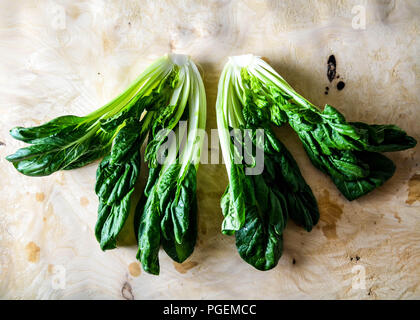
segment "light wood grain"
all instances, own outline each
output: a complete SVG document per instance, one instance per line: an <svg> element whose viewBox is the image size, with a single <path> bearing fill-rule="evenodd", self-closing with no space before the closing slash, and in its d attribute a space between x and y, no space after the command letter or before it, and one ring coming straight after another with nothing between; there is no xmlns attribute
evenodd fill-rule
<svg viewBox="0 0 420 320"><path fill-rule="evenodd" d="M338 108L348 119L376 123L396 123L420 141L419 30L420 4L416 1L337 1L333 0L245 1L62 1L58 7L51 1L21 1L5 0L0 2L0 141L5 144L0 146L0 297L12 299L30 298L45 299L75 298L136 299L229 299L328 298L351 299L399 298L406 299L420 298L420 248L419 147L389 155L397 165L396 174L386 185L357 201L349 202L342 197L328 178L310 164L297 138L288 127L276 131L293 154L319 202L322 220L310 234L290 223L286 229L284 254L276 268L267 272L255 271L238 257L233 238L220 234L222 216L218 201L226 186L227 178L223 165L201 165L198 173L199 239L194 253L184 265L175 264L162 252L160 277L152 276L139 269L135 261L136 246L130 223L125 231L123 247L105 253L100 250L93 233L98 202L94 190L96 163L81 169L56 173L48 177L32 178L21 175L3 158L24 144L10 138L8 131L11 127L36 125L63 114L83 115L103 105L123 90L153 59L167 52L187 53L200 65L206 88L208 107L207 131L216 128L214 107L219 74L229 55L251 53L265 57L299 92L318 105L330 104ZM330 53L337 57L337 72L347 86L340 92L326 79L327 60ZM352 8L361 2L367 8L367 25L365 30L354 30ZM355 266L365 268L366 288L356 289L352 284L359 269ZM56 280L65 271L64 289ZM60 24L60 11L65 13L64 25ZM328 96L324 94L326 85L330 87Z"/></svg>

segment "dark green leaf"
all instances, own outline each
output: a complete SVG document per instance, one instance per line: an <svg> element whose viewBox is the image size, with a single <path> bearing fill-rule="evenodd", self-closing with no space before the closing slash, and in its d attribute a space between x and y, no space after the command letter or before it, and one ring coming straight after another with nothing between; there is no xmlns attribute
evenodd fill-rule
<svg viewBox="0 0 420 320"><path fill-rule="evenodd" d="M112 249L116 247L116 239L122 228L127 218L129 212L130 206L130 197L134 189L132 188L129 192L125 194L124 198L111 205L108 205L100 201L98 212L98 218L97 222L95 226L95 234L98 241L102 250Z"/></svg>
<svg viewBox="0 0 420 320"><path fill-rule="evenodd" d="M158 257L161 239L160 234L160 223L159 202L158 193L152 191L150 196L148 197L139 221L138 236L138 247L137 258L142 264L143 269L147 272L153 274L158 275L160 270Z"/></svg>
<svg viewBox="0 0 420 320"><path fill-rule="evenodd" d="M378 153L370 152L359 152L357 156L362 161L369 166L370 172L368 176L362 179L350 180L345 180L332 177L333 181L344 196L351 201L360 197L370 192L381 185L390 178L391 178L395 171L395 165L390 159Z"/></svg>
<svg viewBox="0 0 420 320"><path fill-rule="evenodd" d="M166 253L176 262L181 263L185 261L192 253L194 249L196 243L197 233L197 202L195 194L193 194L193 199L192 203L189 208L190 210L188 216L188 226L184 234L180 243L177 242L173 234L171 234L169 238L162 238L162 246Z"/></svg>
<svg viewBox="0 0 420 320"><path fill-rule="evenodd" d="M15 154L9 155L6 159L11 162L19 172L29 176L45 176L62 169L69 169L76 168L91 162L104 155L110 149L109 135L100 132L86 136L79 141L74 142L71 140L66 144L61 145L40 143L19 149Z"/></svg>
<svg viewBox="0 0 420 320"><path fill-rule="evenodd" d="M258 214L256 207L252 207L247 210L245 222L244 226L239 230L235 232L237 249L242 259L243 259L254 267L259 270L268 270L273 268L277 265L278 261L281 256L283 243L282 236L277 233L273 225L269 224L265 224Z"/></svg>
<svg viewBox="0 0 420 320"><path fill-rule="evenodd" d="M27 128L20 127L16 127L11 130L10 131L11 136L16 139L32 144L45 143L51 143L51 141L55 139L60 140L65 139L66 141L71 140L67 136L73 132L77 135L82 136L84 130L81 130L77 127L81 125L89 125L92 123L85 117L79 117L72 115L67 115L56 118L40 126L31 127ZM64 134L63 129L65 132Z"/></svg>
<svg viewBox="0 0 420 320"><path fill-rule="evenodd" d="M98 211L98 219L95 229L96 236L103 250L115 248L116 244L116 238L120 232L128 216L130 208L130 196L134 190L135 183L139 174L140 166L140 147L144 138L139 135L140 125L137 120L129 121L118 133L110 154L104 158L98 167L96 177L95 191L99 198L100 204Z"/></svg>
<svg viewBox="0 0 420 320"><path fill-rule="evenodd" d="M245 221L245 201L244 197L245 193L244 189L249 185L249 181L245 175L242 165L232 164L231 171L230 184L226 190L222 198L221 203L222 211L225 218L224 219L222 225L222 232L225 234L231 234L235 231L240 229Z"/></svg>
<svg viewBox="0 0 420 320"><path fill-rule="evenodd" d="M352 122L351 125L360 130L366 131L368 136L368 144L365 151L382 152L386 152L399 151L411 148L413 148L417 143L415 139L407 135L406 132L397 126L393 125L370 125L359 122Z"/></svg>

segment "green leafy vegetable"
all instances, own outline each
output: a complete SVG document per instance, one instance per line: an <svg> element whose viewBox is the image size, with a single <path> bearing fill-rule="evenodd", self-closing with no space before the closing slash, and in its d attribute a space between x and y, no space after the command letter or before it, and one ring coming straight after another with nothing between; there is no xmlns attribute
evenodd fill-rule
<svg viewBox="0 0 420 320"><path fill-rule="evenodd" d="M275 136L270 126L271 119L288 119L280 111L273 117L270 108L260 107L254 100L248 84L241 80L241 70L228 63L224 69L220 80L216 105L218 130L224 159L229 177L229 184L221 200L221 205L224 218L222 226L222 233L230 235L235 234L237 248L240 255L244 260L259 270L268 270L276 266L281 255L283 244L283 231L289 217L309 231L319 221L319 215L317 203L310 188L306 183L294 159L285 147Z"/></svg>
<svg viewBox="0 0 420 320"><path fill-rule="evenodd" d="M86 116L80 117L71 115L59 117L41 126L27 128L17 127L12 129L10 133L14 138L30 144L32 146L21 148L15 153L5 158L12 163L18 171L29 176L44 176L63 169L73 169L81 167L109 153L113 140L127 118L133 117L138 119L145 108L159 92L160 87L166 85L168 76L177 68L168 57L162 57L149 66L127 90L108 104Z"/></svg>
<svg viewBox="0 0 420 320"><path fill-rule="evenodd" d="M381 185L393 175L395 167L391 160L377 153L403 150L414 147L417 141L409 136L401 129L394 125L370 125L358 122L346 122L344 116L331 106L327 104L322 111L300 95L270 66L260 58L251 55L232 57L228 64L232 69L239 87L244 89L240 94L242 100L246 99L251 101L250 105L257 105L256 111L250 110L250 112L261 113L265 110L269 110L268 116L271 122L278 126L288 122L298 135L312 163L319 169L331 177L338 188L348 200L354 200L371 191Z"/></svg>
<svg viewBox="0 0 420 320"><path fill-rule="evenodd" d="M116 248L116 238L120 232L125 222L129 212L130 204L130 197L133 191L140 169L140 146L143 142L145 136L137 134L141 131L141 126L139 121L135 119L129 119L115 137L111 153L104 158L98 167L97 172L95 191L99 199L98 219L95 228L95 235L103 250Z"/></svg>
<svg viewBox="0 0 420 320"><path fill-rule="evenodd" d="M158 255L160 244L171 258L180 263L190 256L195 246L197 234L197 215L196 176L205 126L206 110L206 104L204 86L195 64L187 63L184 66L185 77L180 77L184 83L183 89L179 94L186 98L168 112L158 112L159 118L154 121L154 125L149 131L149 141L146 148L145 157L149 164L149 176L143 196L136 209L135 226L138 231L137 235L139 246L137 257L146 271L153 274L158 274L160 269ZM164 147L166 157L164 162L160 161L159 150ZM174 121L174 115L188 121ZM172 128L173 137L164 129Z"/></svg>
<svg viewBox="0 0 420 320"><path fill-rule="evenodd" d="M139 251L137 256L146 271L155 274L159 274L158 253L161 243L166 252L176 261L182 262L192 253L196 240L197 226L196 173L201 146L200 130L204 130L206 118L206 100L203 83L196 66L186 55L167 55L153 62L133 83L127 90L108 104L84 117L70 115L57 118L43 125L29 128L18 127L11 130L11 136L32 145L20 149L14 154L7 157L19 172L31 176L45 176L59 170L79 168L99 158L104 157L97 169L95 191L99 199L98 219L95 228L95 235L103 250L115 248L117 244L117 238L129 214L131 197L139 174L141 161L140 148L149 136L145 154L150 169L148 182L142 199L137 207L136 221L138 228ZM186 148L179 148L177 143L170 139L172 130L179 130L175 140L179 141L185 133L187 139ZM180 120L187 120L188 126L187 135L182 128Z"/></svg>

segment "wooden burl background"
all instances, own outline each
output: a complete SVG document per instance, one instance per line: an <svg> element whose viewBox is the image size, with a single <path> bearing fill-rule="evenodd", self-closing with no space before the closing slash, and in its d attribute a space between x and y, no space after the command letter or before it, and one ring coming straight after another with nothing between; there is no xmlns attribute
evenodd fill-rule
<svg viewBox="0 0 420 320"><path fill-rule="evenodd" d="M294 132L287 126L278 130L278 135L294 155L319 202L321 221L310 234L290 223L285 231L284 253L277 267L269 272L258 272L241 260L237 253L233 238L220 234L222 216L218 201L228 183L224 165L206 164L200 166L198 175L199 237L194 254L183 264L175 264L161 251L161 273L158 277L144 273L135 258L136 245L130 220L125 229L118 249L102 253L94 237L98 201L94 191L96 162L81 169L56 173L48 177L34 178L21 175L3 158L24 144L9 137L8 130L15 126L34 126L64 114L83 115L103 105L122 91L154 59L167 52L188 53L200 67L206 87L208 110L207 130L216 129L215 106L218 78L228 56L249 53L262 56L300 92L314 103L323 106L326 102L336 107L351 121L397 124L420 141L419 49L420 45L420 2L416 0L398 1L387 0L351 1L322 0L254 1L205 0L199 1L69 1L24 1L2 0L0 6L0 296L4 299L157 299L290 299L294 298L371 299L419 299L420 293L420 147L388 155L398 165L394 177L383 186L360 200L347 202L329 179L312 166ZM328 56L336 56L338 78L329 83L326 73ZM361 11L366 13L365 29L353 28ZM343 90L336 89L339 80L346 84Z"/></svg>

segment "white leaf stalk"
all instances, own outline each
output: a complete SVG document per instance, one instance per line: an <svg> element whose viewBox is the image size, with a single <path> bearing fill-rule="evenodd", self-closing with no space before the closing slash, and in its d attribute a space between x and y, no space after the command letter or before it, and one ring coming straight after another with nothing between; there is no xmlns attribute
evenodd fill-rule
<svg viewBox="0 0 420 320"><path fill-rule="evenodd" d="M162 173L172 164L178 160L182 165L180 172L180 178L184 175L188 166L192 164L198 169L202 146L205 132L206 116L206 96L203 82L197 67L189 56L177 54L170 54L169 58L173 64L179 68L180 79L179 84L172 96L170 105L177 105L177 111L175 115L174 124L178 123L187 106L188 106L188 114L187 129L180 126L168 148L168 155L162 169ZM186 147L180 150L180 140L182 142L186 133ZM174 128L167 128L171 130Z"/></svg>
<svg viewBox="0 0 420 320"><path fill-rule="evenodd" d="M258 78L265 87L271 86L278 87L288 94L296 102L303 107L318 111L318 108L296 92L272 67L258 56L250 54L237 56L229 57L228 61L225 65L220 78L218 86L218 94L216 104L216 112L219 137L223 156L228 174L230 180L230 172L232 164L232 152L230 148L230 134L229 130L239 128L244 122L242 114L242 107L245 103L245 92L250 89L246 81L242 77L242 70L246 69L247 73Z"/></svg>

